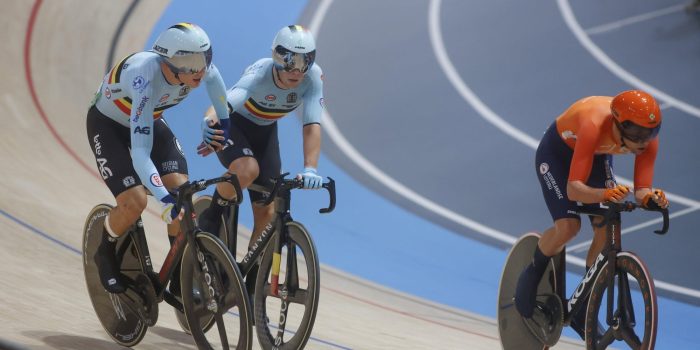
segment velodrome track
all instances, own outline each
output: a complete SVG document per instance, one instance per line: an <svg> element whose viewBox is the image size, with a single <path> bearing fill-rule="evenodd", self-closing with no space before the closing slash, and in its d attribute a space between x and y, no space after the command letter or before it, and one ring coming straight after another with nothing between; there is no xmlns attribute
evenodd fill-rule
<svg viewBox="0 0 700 350"><path fill-rule="evenodd" d="M111 49L110 43L129 4L74 1L39 1L22 0L6 5L1 16L10 35L5 44L9 55L0 71L4 79L0 87L0 112L5 125L0 140L2 187L0 226L2 279L0 283L0 338L23 344L32 349L118 349L101 329L85 292L79 251L82 225L85 216L94 203L114 201L94 171L93 158L85 142L84 112L109 56L117 57L144 48L157 19L144 14L161 12L169 4L164 1L141 1L128 18L127 29ZM497 334L493 320L422 300L355 278L329 266L323 266L321 307L309 348L393 349L397 348L498 349ZM357 115L343 116L341 111L353 111L339 92L356 90L348 85L353 74L336 55L343 51L326 50L321 64L335 76L329 82L328 97L333 102L331 111L342 130L357 145L364 144L351 136L366 133L361 122L341 124ZM173 348L194 348L190 339L181 333L166 305L162 305L160 321L137 348L150 349ZM319 35L319 45L330 47L328 39L347 32L342 18L352 18L346 1L310 1L311 7L328 8L328 18L322 23L325 35ZM160 260L167 245L162 225L152 214L144 214L154 260ZM412 1L405 3L404 14L417 5L420 13L440 1ZM445 1L446 14L460 14L449 6L461 3ZM566 341L556 348L580 348ZM332 157L352 172L352 166L343 165L337 151ZM542 208L530 208L541 218ZM509 220L502 224L517 224L520 220ZM370 28L373 22L368 20L363 27ZM375 130L382 130L381 124L374 123ZM514 235L521 229L506 229ZM359 3L353 10L363 11ZM405 21L397 16L391 20ZM334 80L336 89L329 88ZM303 23L311 22L311 15Z"/></svg>
<svg viewBox="0 0 700 350"><path fill-rule="evenodd" d="M93 159L85 139L84 116L91 95L104 71L112 36L129 4L115 1L22 1L4 2L1 18L4 25L6 54L0 71L3 81L0 87L0 114L4 125L0 135L0 192L0 323L0 338L34 349L119 349L103 331L94 313L85 289L80 251L82 224L91 207L100 202L112 203L113 199L94 170ZM493 349L498 347L497 333L493 320L416 298L356 278L324 265L321 304L309 349L436 349ZM155 19L142 14L159 12L167 5L167 1L142 1L129 18L130 24L115 45L117 57L142 49ZM179 328L167 306L163 303L159 321L139 345L138 349L193 349L193 343ZM144 216L154 261L162 261L167 244L163 227L155 215L147 212ZM576 347L564 342L558 348Z"/></svg>

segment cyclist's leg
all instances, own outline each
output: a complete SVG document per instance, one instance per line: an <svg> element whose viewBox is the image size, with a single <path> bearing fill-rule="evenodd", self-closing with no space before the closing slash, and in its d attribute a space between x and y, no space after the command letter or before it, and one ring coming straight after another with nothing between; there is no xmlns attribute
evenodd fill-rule
<svg viewBox="0 0 700 350"><path fill-rule="evenodd" d="M544 198L555 225L544 232L533 255L533 261L523 271L518 280L515 297L516 308L523 317L530 318L534 310L537 287L551 257L561 252L565 244L577 234L580 228L580 218L576 211L576 203L568 200L566 188L572 152L557 134L556 125L552 124L543 137L536 152L535 167Z"/></svg>
<svg viewBox="0 0 700 350"><path fill-rule="evenodd" d="M587 185L597 188L614 188L616 184L613 174L612 163L612 156L608 155L599 155L594 157L591 172ZM603 223L603 217L597 216L589 216L594 236L588 251L586 261L586 274L592 264L603 249L606 242L607 228ZM581 338L585 340L585 331L586 307L581 307L571 318L571 327L578 333ZM581 297L580 302L584 305L588 304L589 294ZM619 231L619 224L617 228Z"/></svg>
<svg viewBox="0 0 700 350"><path fill-rule="evenodd" d="M146 206L146 191L133 167L129 150L130 136L129 129L115 122L102 114L93 106L88 113L87 120L87 133L91 148L95 157L98 170L106 184L116 199L117 205L111 210L106 218L102 241L94 258L100 274L100 279L105 289L113 293L123 292L125 289L119 277L119 267L116 260L115 253L117 238L125 233L128 229L138 218Z"/></svg>
<svg viewBox="0 0 700 350"><path fill-rule="evenodd" d="M151 156L153 162L156 166L165 187L171 193L188 180L188 166L181 145L171 130L167 125L163 119L159 119L154 122L154 141ZM169 288L170 292L178 296L180 295L180 266L179 261L175 266L172 276ZM168 238L171 245L180 231L180 222L176 218L172 223L167 225Z"/></svg>
<svg viewBox="0 0 700 350"><path fill-rule="evenodd" d="M255 130L255 138L251 138L251 144L256 154L256 158L259 165L259 174L254 180L255 184L266 187L271 187L273 178L280 176L281 166L277 127L277 122L266 127ZM262 199L262 194L250 191L250 195L254 218L254 224L253 231L249 245L250 246L256 241L264 229L273 217L274 213L274 203L264 207L254 203Z"/></svg>
<svg viewBox="0 0 700 350"><path fill-rule="evenodd" d="M254 124L236 113L230 115L231 123L230 136L234 144L216 153L221 164L227 169L227 173L232 173L236 175L242 188L249 186L258 175L259 171L254 149L250 144L249 139L253 136L251 131L255 128ZM228 183L219 183L216 187L210 206L201 213L198 220L198 224L203 231L218 234L220 225L220 219L225 209L230 205L230 201L235 199L236 195L234 187Z"/></svg>

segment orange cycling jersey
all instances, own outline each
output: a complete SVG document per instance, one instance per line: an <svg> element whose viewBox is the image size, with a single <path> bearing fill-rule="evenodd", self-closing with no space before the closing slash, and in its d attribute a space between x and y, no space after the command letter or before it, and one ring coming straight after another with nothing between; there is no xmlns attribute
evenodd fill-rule
<svg viewBox="0 0 700 350"><path fill-rule="evenodd" d="M612 97L602 96L592 96L577 101L556 119L556 126L559 135L568 146L574 151L568 181L580 181L586 183L590 174L594 156L600 154L624 154L630 152L613 133L614 122L610 108ZM652 188L654 165L658 147L658 138L654 138L641 154L636 155L634 171L634 183L635 189L646 188Z"/></svg>

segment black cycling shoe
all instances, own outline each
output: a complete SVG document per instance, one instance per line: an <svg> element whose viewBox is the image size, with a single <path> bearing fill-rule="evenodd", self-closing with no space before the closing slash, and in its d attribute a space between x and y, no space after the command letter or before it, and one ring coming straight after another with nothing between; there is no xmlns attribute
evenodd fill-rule
<svg viewBox="0 0 700 350"><path fill-rule="evenodd" d="M202 231L214 234L214 235L218 235L220 227L221 219L221 215L213 215L211 209L207 208L198 216L197 220L198 226Z"/></svg>
<svg viewBox="0 0 700 350"><path fill-rule="evenodd" d="M529 264L520 275L518 281L514 300L516 308L522 317L527 318L532 318L536 300L538 283L541 277L534 276L535 272L531 264Z"/></svg>
<svg viewBox="0 0 700 350"><path fill-rule="evenodd" d="M115 255L116 247L116 239L109 236L106 231L104 231L102 241L95 254L94 259L98 269L101 283L106 290L111 293L124 293L126 288L121 280L119 268L119 264Z"/></svg>

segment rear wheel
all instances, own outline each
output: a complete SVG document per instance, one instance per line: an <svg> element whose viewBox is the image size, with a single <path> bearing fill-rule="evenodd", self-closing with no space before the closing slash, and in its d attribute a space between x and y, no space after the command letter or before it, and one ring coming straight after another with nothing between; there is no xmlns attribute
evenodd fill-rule
<svg viewBox="0 0 700 350"><path fill-rule="evenodd" d="M252 331L252 313L249 303L248 295L243 284L240 272L231 255L221 241L212 234L203 232L196 235L197 246L187 245L184 252L181 273L183 306L190 331L199 349L228 349L231 345L238 349L251 349L253 340ZM215 329L205 334L206 330L201 325L209 323L216 325Z"/></svg>
<svg viewBox="0 0 700 350"><path fill-rule="evenodd" d="M287 224L289 241L285 242L279 258L280 264L278 287L278 296L272 295L270 277L274 258L273 239L266 249L257 274L254 298L255 322L259 343L263 349L303 349L310 336L314 323L318 306L320 290L320 271L316 250L309 232L299 223L291 222ZM295 332L288 332L289 327Z"/></svg>
<svg viewBox="0 0 700 350"><path fill-rule="evenodd" d="M540 237L538 233L527 233L518 240L509 252L502 274L499 287L497 317L498 323L499 337L504 350L522 349L527 350L539 350L549 348L534 335L515 307L514 299L517 282L521 272L532 259L535 249ZM559 266L560 256L555 256L550 262L537 289L537 302L544 306L551 305L547 308L556 309L557 304L561 313L561 300L558 305L553 298L558 299L556 290L558 274L554 267ZM556 327L545 327L551 339L555 342L561 331L561 323ZM543 320L539 320L543 324Z"/></svg>
<svg viewBox="0 0 700 350"><path fill-rule="evenodd" d="M101 204L94 207L88 216L83 229L83 261L86 284L88 293L97 316L106 332L117 343L126 347L131 347L139 343L145 335L148 327L136 310L128 305L124 298L134 293L127 293L120 295L107 292L101 284L97 267L94 261L94 256L102 240L104 221L113 206L106 204ZM134 281L143 280L142 266L129 234L124 234L117 243L117 251L122 253L120 260L122 274ZM149 306L153 311L157 316L157 303Z"/></svg>
<svg viewBox="0 0 700 350"><path fill-rule="evenodd" d="M622 252L617 255L616 264L616 276L614 277L612 315L613 325L608 325L607 318L608 301L611 267L608 261L603 266L593 285L588 303L585 332L587 349L604 349L611 345L624 348L648 350L655 347L658 317L658 310L654 284L648 269L641 259L631 252ZM626 292L621 292L621 285Z"/></svg>

